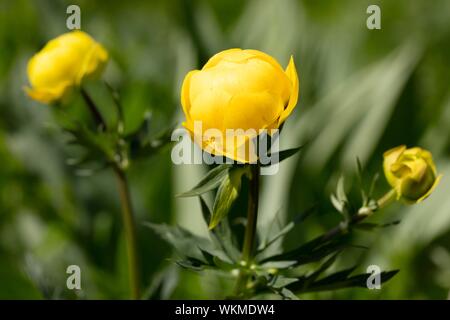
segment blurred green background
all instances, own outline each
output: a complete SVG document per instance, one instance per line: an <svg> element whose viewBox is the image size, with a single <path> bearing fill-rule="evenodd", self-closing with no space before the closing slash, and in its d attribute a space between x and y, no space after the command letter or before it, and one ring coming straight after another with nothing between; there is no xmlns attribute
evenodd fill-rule
<svg viewBox="0 0 450 320"><path fill-rule="evenodd" d="M417 145L432 151L443 179L431 197L421 204L413 206L396 204L373 217L374 221L402 220L399 225L369 233L361 231L355 234L354 243L369 246L368 250L348 249L335 267L348 267L360 262L362 273L371 263L386 269L400 269L400 273L379 290L352 289L301 296L314 299L445 299L450 297L450 71L450 0L386 1L347 0L343 1L253 0L84 1L0 0L0 298L87 298L128 298L126 255L116 186L112 173L106 170L88 177L79 176L66 162L70 154L49 107L30 100L22 91L27 82L26 61L50 39L66 31L66 7L72 3L81 6L81 28L105 46L112 56L104 78L119 90L125 110L126 128L139 126L145 112L152 111L152 130L156 131L182 121L179 94L182 79L189 70L199 68L213 53L232 47L259 49L273 55L283 65L294 55L300 79L300 100L294 115L289 118L281 136L281 147L288 148L308 142L301 154L284 162L276 176L264 177L260 208L260 231L264 232L278 210L281 224L316 203L319 211L293 231L282 245L288 249L338 224L339 216L330 206L329 197L341 173L351 181L356 171L355 159L359 156L368 178L381 170L382 152L400 144ZM129 174L138 223L143 280L147 298L159 299L178 298L222 298L230 284L213 274L197 274L180 269L169 260L174 257L170 247L143 225L144 221L180 225L198 234L206 232L197 199L176 199L174 195L193 186L208 169L198 165L173 166L169 148L157 156L132 164ZM66 288L66 267L72 264L80 265L82 274L82 291L74 292ZM366 9L372 3L381 7L381 30L368 30ZM232 219L246 211L242 200L233 208ZM383 177L377 185L376 194L380 195L388 189ZM95 98L106 106L103 111L108 112L107 96L100 91Z"/></svg>

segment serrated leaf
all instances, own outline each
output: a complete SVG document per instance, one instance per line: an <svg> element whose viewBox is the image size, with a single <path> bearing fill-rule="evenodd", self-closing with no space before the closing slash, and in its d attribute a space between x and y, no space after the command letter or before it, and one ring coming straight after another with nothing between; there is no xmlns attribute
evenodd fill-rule
<svg viewBox="0 0 450 320"><path fill-rule="evenodd" d="M148 227L158 234L162 238L174 247L179 254L186 257L190 257L194 258L198 260L205 260L202 250L206 250L211 247L211 243L208 239L198 236L183 228L179 226L170 226L166 224L156 224L147 222L143 224Z"/></svg>
<svg viewBox="0 0 450 320"><path fill-rule="evenodd" d="M238 196L240 190L241 184L241 179L246 170L242 168L233 168L232 170L228 170L228 173L222 181L217 192L214 204L212 213L212 217L209 225L209 229L215 228L220 222L228 213L232 205Z"/></svg>
<svg viewBox="0 0 450 320"><path fill-rule="evenodd" d="M232 235L227 219L223 219L216 228L210 230L212 240L213 240L229 259L225 259L226 262L235 262L239 260L240 254L238 248L234 245ZM200 204L203 217L206 224L208 225L210 220L211 220L212 214L208 206L202 196L199 196Z"/></svg>
<svg viewBox="0 0 450 320"><path fill-rule="evenodd" d="M227 164L223 164L216 167L209 171L205 177L194 187L190 190L180 194L176 196L181 197L187 197L198 196L202 194L215 189L220 186L223 181L228 175L229 170L231 169L231 165Z"/></svg>

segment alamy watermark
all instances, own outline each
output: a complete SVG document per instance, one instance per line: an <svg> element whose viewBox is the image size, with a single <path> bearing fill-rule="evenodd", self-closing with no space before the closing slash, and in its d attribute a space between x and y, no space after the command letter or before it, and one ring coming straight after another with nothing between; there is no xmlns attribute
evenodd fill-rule
<svg viewBox="0 0 450 320"><path fill-rule="evenodd" d="M371 265L367 267L367 273L371 273L366 282L366 285L368 289L372 290L376 289L377 290L381 289L381 269L379 266L375 265Z"/></svg>
<svg viewBox="0 0 450 320"><path fill-rule="evenodd" d="M214 128L203 130L201 121L194 121L193 133L181 128L175 129L171 136L172 141L178 142L172 149L171 157L173 164L209 164L256 163L257 161L262 165L261 170L261 175L273 175L277 173L279 169L279 129L226 129L225 132Z"/></svg>
<svg viewBox="0 0 450 320"><path fill-rule="evenodd" d="M69 275L66 281L66 285L69 290L81 290L81 270L79 266L77 265L69 265L66 270L66 273L69 274Z"/></svg>
<svg viewBox="0 0 450 320"><path fill-rule="evenodd" d="M381 29L381 10L379 6L377 5L369 5L367 8L366 13L371 15L367 18L366 23L366 25L369 30L380 29Z"/></svg>
<svg viewBox="0 0 450 320"><path fill-rule="evenodd" d="M77 5L69 5L66 10L66 13L70 15L66 18L66 27L70 30L81 29L81 10L79 6Z"/></svg>

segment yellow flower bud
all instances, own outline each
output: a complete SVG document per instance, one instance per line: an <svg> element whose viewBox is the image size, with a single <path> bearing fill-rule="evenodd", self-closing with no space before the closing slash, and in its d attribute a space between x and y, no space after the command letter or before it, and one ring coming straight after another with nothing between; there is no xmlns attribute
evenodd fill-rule
<svg viewBox="0 0 450 320"><path fill-rule="evenodd" d="M32 86L25 89L27 93L32 99L45 103L49 103L61 100L74 87L81 85L82 81L87 78L94 78L101 74L108 59L108 53L103 47L84 32L78 30L66 33L48 42L41 51L36 54L29 60L27 69L29 81Z"/></svg>
<svg viewBox="0 0 450 320"><path fill-rule="evenodd" d="M385 175L388 182L396 192L397 199L401 199L410 204L420 202L429 196L438 184L441 177L437 175L436 167L433 161L431 153L429 151L416 147L407 149L405 145L402 145L384 152L384 161L383 166Z"/></svg>
<svg viewBox="0 0 450 320"><path fill-rule="evenodd" d="M224 155L232 159L242 162L251 162L252 155L246 153L244 157L235 150L245 144L251 144L251 139L258 135L261 129L277 129L291 113L297 104L299 83L295 66L292 56L285 71L274 58L262 52L254 50L229 49L214 55L204 66L201 70L193 70L186 75L181 89L181 101L186 118L183 126L189 131L196 142L205 150L216 155ZM246 130L244 141L236 141L231 150L226 139L228 130ZM209 135L204 132L210 129L214 129L223 135ZM199 135L194 129L194 125L200 121L202 127ZM258 132L258 134L247 133L250 131Z"/></svg>

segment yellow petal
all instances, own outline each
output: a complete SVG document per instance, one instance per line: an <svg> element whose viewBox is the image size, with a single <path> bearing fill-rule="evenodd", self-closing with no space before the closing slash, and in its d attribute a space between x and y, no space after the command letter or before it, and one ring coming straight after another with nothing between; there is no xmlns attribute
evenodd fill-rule
<svg viewBox="0 0 450 320"><path fill-rule="evenodd" d="M392 170L392 166L398 159L402 153L406 150L406 145L402 145L391 149L387 151L383 154L384 159L383 163L383 167L385 175L386 178L388 182L392 187L396 187L398 180L398 178L393 174Z"/></svg>
<svg viewBox="0 0 450 320"><path fill-rule="evenodd" d="M282 67L278 62L278 61L271 56L263 52L256 50L250 49L246 49L248 50L244 50L252 56L251 58L256 58L264 61L268 63L277 70L284 72L283 68Z"/></svg>
<svg viewBox="0 0 450 320"><path fill-rule="evenodd" d="M287 106L282 113L278 122L278 126L282 124L285 120L291 113L297 104L299 91L299 81L294 61L293 57L291 55L290 61L285 71L288 78L290 79L291 83L291 92L289 101Z"/></svg>
<svg viewBox="0 0 450 320"><path fill-rule="evenodd" d="M84 78L95 78L103 72L105 66L108 59L108 54L106 50L100 45L96 43L93 43L90 48L87 52L81 65L80 71L77 76L77 85L80 85Z"/></svg>
<svg viewBox="0 0 450 320"><path fill-rule="evenodd" d="M225 112L224 128L244 129L242 130L253 129L257 131L261 129L265 129L276 120L283 109L283 103L279 96L271 94L267 92L263 92L251 93L235 95L231 100Z"/></svg>
<svg viewBox="0 0 450 320"><path fill-rule="evenodd" d="M34 100L47 104L63 99L68 93L70 89L70 82L65 82L50 88L34 88L26 87L24 88L27 95Z"/></svg>
<svg viewBox="0 0 450 320"><path fill-rule="evenodd" d="M228 49L220 52L216 54L208 60L208 62L203 66L202 70L207 70L205 69L211 68L215 66L226 57L232 56L234 52L235 53L237 57L238 55L237 54L243 51L242 49L238 48L231 48L233 49Z"/></svg>
<svg viewBox="0 0 450 320"><path fill-rule="evenodd" d="M421 157L425 160L428 165L432 170L435 175L436 175L437 171L436 166L433 160L432 155L429 151L425 150L422 150L421 153Z"/></svg>
<svg viewBox="0 0 450 320"><path fill-rule="evenodd" d="M217 89L213 89L208 91L203 91L194 98L191 97L191 106L189 113L192 121L201 121L204 130L209 129L214 129L223 130L223 124L225 115L225 111L228 106L232 96L223 90Z"/></svg>
<svg viewBox="0 0 450 320"><path fill-rule="evenodd" d="M29 80L31 87L27 91L31 98L44 102L49 102L58 100L63 98L72 87L80 85L83 79L87 77L91 78L100 74L104 67L108 59L108 53L103 47L92 39L88 34L78 30L63 34L49 41L42 50L35 54L28 62L27 71Z"/></svg>
<svg viewBox="0 0 450 320"><path fill-rule="evenodd" d="M181 102L183 110L185 115L188 120L190 119L190 113L189 115L191 103L190 100L190 80L193 74L197 73L199 71L197 70L193 70L188 73L185 77L182 85L181 94Z"/></svg>

